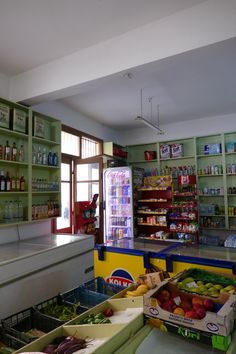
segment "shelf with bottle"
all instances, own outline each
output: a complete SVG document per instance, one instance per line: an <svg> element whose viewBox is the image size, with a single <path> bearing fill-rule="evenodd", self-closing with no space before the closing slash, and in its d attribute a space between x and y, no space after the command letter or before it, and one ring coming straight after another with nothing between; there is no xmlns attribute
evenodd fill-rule
<svg viewBox="0 0 236 354"><path fill-rule="evenodd" d="M43 199L38 199L36 203L36 200L32 205L32 219L33 221L38 220L47 219L60 216L61 211L60 210L60 204L58 200L56 199L51 199L47 200Z"/></svg>
<svg viewBox="0 0 236 354"><path fill-rule="evenodd" d="M59 165L59 159L58 152L54 150L54 152L52 149L48 149L44 146L38 145L33 144L32 159L32 167L34 168L35 166L46 167L58 167Z"/></svg>
<svg viewBox="0 0 236 354"><path fill-rule="evenodd" d="M225 217L220 215L200 215L200 227L202 228L213 229L226 230Z"/></svg>
<svg viewBox="0 0 236 354"><path fill-rule="evenodd" d="M10 194L6 196L6 195L3 196L2 203L0 207L0 224L3 225L13 224L17 224L20 222L25 222L29 221L28 217L27 204L27 196L22 195L19 197L12 193L10 193Z"/></svg>

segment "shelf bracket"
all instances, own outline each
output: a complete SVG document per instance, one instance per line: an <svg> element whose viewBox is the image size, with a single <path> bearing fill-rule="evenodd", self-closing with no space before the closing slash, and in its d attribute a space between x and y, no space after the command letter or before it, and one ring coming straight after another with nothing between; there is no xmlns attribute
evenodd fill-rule
<svg viewBox="0 0 236 354"><path fill-rule="evenodd" d="M98 254L98 259L99 261L103 261L105 260L105 256L104 252L105 254L105 248L106 250L105 246L101 245L99 245L97 246Z"/></svg>
<svg viewBox="0 0 236 354"><path fill-rule="evenodd" d="M232 263L232 274L235 275L236 275L236 263Z"/></svg>
<svg viewBox="0 0 236 354"><path fill-rule="evenodd" d="M167 255L165 258L166 264L166 271L169 272L173 272L173 260L171 255Z"/></svg>
<svg viewBox="0 0 236 354"><path fill-rule="evenodd" d="M143 262L144 268L148 269L149 267L150 269L150 257L149 252L144 252L143 257Z"/></svg>

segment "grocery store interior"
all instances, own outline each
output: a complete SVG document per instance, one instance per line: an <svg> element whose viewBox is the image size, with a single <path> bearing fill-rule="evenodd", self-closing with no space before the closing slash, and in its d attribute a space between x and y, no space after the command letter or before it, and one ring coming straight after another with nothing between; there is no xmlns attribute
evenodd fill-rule
<svg viewBox="0 0 236 354"><path fill-rule="evenodd" d="M236 0L78 0L0 0L0 284L0 354L35 352L69 354L75 353L141 354L149 350L153 353L236 353L236 99Z"/></svg>

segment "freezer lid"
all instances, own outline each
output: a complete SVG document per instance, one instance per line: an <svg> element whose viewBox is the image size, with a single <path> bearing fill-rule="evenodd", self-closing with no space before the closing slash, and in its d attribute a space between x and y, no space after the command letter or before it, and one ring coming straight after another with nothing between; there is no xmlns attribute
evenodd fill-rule
<svg viewBox="0 0 236 354"><path fill-rule="evenodd" d="M224 247L217 246L197 245L179 245L179 246L166 252L166 254L170 254L183 257L191 257L199 259L206 259L224 261L235 262L236 260L236 249Z"/></svg>

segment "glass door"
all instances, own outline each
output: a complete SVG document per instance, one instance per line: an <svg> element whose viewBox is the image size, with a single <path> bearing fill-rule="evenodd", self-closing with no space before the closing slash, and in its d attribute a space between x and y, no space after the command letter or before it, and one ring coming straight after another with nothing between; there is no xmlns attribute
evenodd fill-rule
<svg viewBox="0 0 236 354"><path fill-rule="evenodd" d="M90 158L81 160L77 160L75 166L75 202L83 202L87 201L92 202L94 194L98 194L97 206L95 215L96 219L95 226L98 232L96 241L101 243L103 235L102 210L102 169L103 165L102 158L92 157L94 158Z"/></svg>
<svg viewBox="0 0 236 354"><path fill-rule="evenodd" d="M62 157L61 170L61 216L56 219L54 224L55 228L54 232L61 233L73 233L73 220L72 216L73 212L72 208L73 202L73 192L72 188L73 184L73 159L69 157Z"/></svg>

